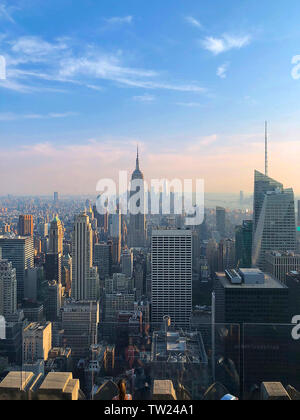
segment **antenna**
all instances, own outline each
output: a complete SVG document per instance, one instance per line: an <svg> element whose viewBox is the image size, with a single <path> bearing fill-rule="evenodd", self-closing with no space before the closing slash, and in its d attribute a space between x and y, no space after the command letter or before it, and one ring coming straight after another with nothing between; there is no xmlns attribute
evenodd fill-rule
<svg viewBox="0 0 300 420"><path fill-rule="evenodd" d="M268 176L268 124L266 120L265 125L265 175Z"/></svg>

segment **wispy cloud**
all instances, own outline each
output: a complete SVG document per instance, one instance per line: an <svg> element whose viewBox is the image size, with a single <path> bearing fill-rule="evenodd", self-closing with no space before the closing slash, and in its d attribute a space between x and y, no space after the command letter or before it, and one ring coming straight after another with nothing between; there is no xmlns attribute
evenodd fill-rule
<svg viewBox="0 0 300 420"><path fill-rule="evenodd" d="M16 23L15 22L12 16L13 10L16 9L8 6L7 5L7 4L3 2L1 2L0 5L0 19L3 19L8 21L12 23Z"/></svg>
<svg viewBox="0 0 300 420"><path fill-rule="evenodd" d="M193 108L200 107L204 106L200 103L196 102L177 102L176 105L184 107Z"/></svg>
<svg viewBox="0 0 300 420"><path fill-rule="evenodd" d="M195 27L201 29L203 28L203 26L200 22L200 21L195 18L191 16L186 16L185 18L186 22Z"/></svg>
<svg viewBox="0 0 300 420"><path fill-rule="evenodd" d="M75 116L79 114L72 112L66 112L64 113L58 113L38 114L26 114L6 113L0 113L0 121L7 121L24 120L28 120L49 119L54 119L65 118Z"/></svg>
<svg viewBox="0 0 300 420"><path fill-rule="evenodd" d="M109 24L131 24L133 21L133 16L127 16L123 17L113 17L105 19L105 21Z"/></svg>
<svg viewBox="0 0 300 420"><path fill-rule="evenodd" d="M99 80L111 82L120 87L140 88L150 90L168 90L184 92L204 93L205 89L196 83L172 82L166 82L158 70L146 69L126 65L126 53L120 50L106 53L93 45L83 45L78 41L67 38L59 38L52 41L46 40L39 37L27 36L13 40L9 39L4 43L8 47L5 56L7 63L7 83L0 83L0 87L25 93L43 90L46 83L51 84L47 89L58 89L58 84L72 84L99 91L104 87L98 85ZM35 83L39 79L39 84Z"/></svg>
<svg viewBox="0 0 300 420"><path fill-rule="evenodd" d="M143 94L145 95L135 96L132 98L136 101L143 102L154 102L156 98L154 95L147 94Z"/></svg>
<svg viewBox="0 0 300 420"><path fill-rule="evenodd" d="M202 47L216 55L226 52L233 49L240 49L246 46L250 43L251 39L250 35L240 36L234 36L225 34L220 38L211 37L207 37L199 43L203 46Z"/></svg>
<svg viewBox="0 0 300 420"><path fill-rule="evenodd" d="M230 64L229 63L226 63L222 64L219 68L218 66L217 72L217 76L221 78L221 79L225 79L227 76L227 72Z"/></svg>
<svg viewBox="0 0 300 420"><path fill-rule="evenodd" d="M48 55L61 50L66 50L68 47L66 43L61 41L51 43L46 41L39 37L33 36L25 36L19 38L15 41L11 42L12 48L11 48L13 52L18 53L24 54L24 55L29 57L32 61L36 61L37 59Z"/></svg>

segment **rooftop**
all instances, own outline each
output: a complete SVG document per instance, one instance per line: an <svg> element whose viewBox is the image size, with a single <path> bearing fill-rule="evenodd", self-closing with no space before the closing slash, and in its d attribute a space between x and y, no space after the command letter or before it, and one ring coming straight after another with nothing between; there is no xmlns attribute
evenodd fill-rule
<svg viewBox="0 0 300 420"><path fill-rule="evenodd" d="M220 272L215 274L217 275L217 276L224 288L233 289L287 289L287 286L286 286L279 281L273 278L271 275L264 273L265 279L264 283L256 284L257 283L250 284L252 283L243 283L245 282L234 284L227 278L225 273L224 272ZM250 269L244 269L249 275L249 270L252 270Z"/></svg>

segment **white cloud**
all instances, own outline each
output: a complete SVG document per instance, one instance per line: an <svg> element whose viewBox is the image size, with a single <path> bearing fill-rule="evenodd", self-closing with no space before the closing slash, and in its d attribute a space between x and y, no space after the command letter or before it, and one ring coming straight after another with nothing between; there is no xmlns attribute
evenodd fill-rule
<svg viewBox="0 0 300 420"><path fill-rule="evenodd" d="M227 72L229 67L229 63L224 63L224 64L220 66L217 70L217 76L221 78L221 79L225 79L227 76Z"/></svg>
<svg viewBox="0 0 300 420"><path fill-rule="evenodd" d="M152 102L156 100L155 96L147 94L143 94L145 95L135 96L132 98L136 101L143 102Z"/></svg>
<svg viewBox="0 0 300 420"><path fill-rule="evenodd" d="M185 19L189 24L200 29L204 28L203 27L203 25L195 18L191 16L187 16Z"/></svg>
<svg viewBox="0 0 300 420"><path fill-rule="evenodd" d="M151 90L170 90L184 92L204 93L205 89L196 83L168 82L164 81L158 71L149 69L137 68L126 65L126 57L123 51L118 51L111 53L106 53L92 45L84 45L68 38L58 38L52 42L39 37L27 36L12 40L6 40L5 45L9 48L6 52L5 57L7 64L7 83L0 83L0 87L26 93L45 90L45 83L48 82L48 90L57 91L57 84L64 84L68 83L99 91L104 88L98 85L99 80L112 82L116 85ZM39 84L35 83L39 78Z"/></svg>
<svg viewBox="0 0 300 420"><path fill-rule="evenodd" d="M1 18L8 21L12 23L16 23L15 22L12 16L12 10L14 9L7 7L8 6L4 3L0 3L0 18Z"/></svg>
<svg viewBox="0 0 300 420"><path fill-rule="evenodd" d="M65 118L75 116L79 114L72 112L66 112L64 113L59 113L39 114L26 114L6 113L0 113L0 121L8 121L23 120L27 120L48 119L52 119Z"/></svg>
<svg viewBox="0 0 300 420"><path fill-rule="evenodd" d="M195 107L202 107L202 104L197 102L177 102L176 105L186 107L192 108Z"/></svg>
<svg viewBox="0 0 300 420"><path fill-rule="evenodd" d="M37 57L44 56L48 56L48 55L58 51L67 49L67 44L63 42L50 43L44 40L39 37L31 36L24 36L26 37L21 37L12 43L12 51L16 53L20 53L24 54L28 56L32 56L33 62Z"/></svg>
<svg viewBox="0 0 300 420"><path fill-rule="evenodd" d="M250 43L251 39L250 35L240 36L233 36L226 34L221 38L207 37L201 41L201 45L207 50L211 52L216 55L226 52L232 49L240 49L245 46L246 46Z"/></svg>
<svg viewBox="0 0 300 420"><path fill-rule="evenodd" d="M104 20L108 23L111 24L131 24L133 21L133 16L126 16L124 17L112 17Z"/></svg>

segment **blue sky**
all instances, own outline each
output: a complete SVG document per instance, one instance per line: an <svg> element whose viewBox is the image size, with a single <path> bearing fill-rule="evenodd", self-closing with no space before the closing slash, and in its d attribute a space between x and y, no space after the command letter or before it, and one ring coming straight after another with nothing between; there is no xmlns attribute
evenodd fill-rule
<svg viewBox="0 0 300 420"><path fill-rule="evenodd" d="M0 1L0 53L7 61L7 79L0 81L0 147L3 158L0 175L10 180L10 185L0 183L0 193L49 193L53 190L71 193L92 193L99 177L114 177L117 169L131 169L134 165L134 154L136 143L140 144L145 177L204 177L209 192L252 191L253 168L263 169L263 135L265 118L270 122L270 159L271 175L300 192L300 182L296 167L299 148L300 81L292 77L292 58L300 54L299 2L295 0L285 1L227 0L225 9L223 0L155 0L148 2L141 0L16 0Z"/></svg>

